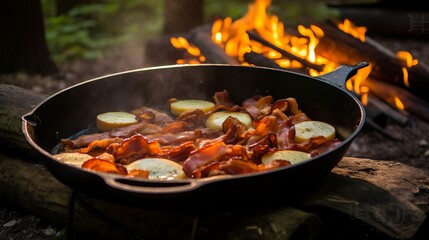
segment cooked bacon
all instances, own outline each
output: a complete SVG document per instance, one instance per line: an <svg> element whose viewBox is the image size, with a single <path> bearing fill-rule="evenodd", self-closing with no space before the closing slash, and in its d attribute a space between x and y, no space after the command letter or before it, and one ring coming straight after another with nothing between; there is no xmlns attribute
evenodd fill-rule
<svg viewBox="0 0 429 240"><path fill-rule="evenodd" d="M287 110L293 115L297 115L297 114L301 113L301 110L299 110L298 104L295 98L286 98L287 103L288 101L288 106Z"/></svg>
<svg viewBox="0 0 429 240"><path fill-rule="evenodd" d="M321 136L315 136L317 137L313 137L300 143L294 143L289 145L288 149L296 150L306 152L310 152L311 150L316 148L327 141L328 141L325 137Z"/></svg>
<svg viewBox="0 0 429 240"><path fill-rule="evenodd" d="M232 106L233 107L228 107L224 105L215 105L215 107L209 111L207 112L205 112L205 116L207 117L216 112L221 111L233 112L242 111L242 108L240 106L236 105Z"/></svg>
<svg viewBox="0 0 429 240"><path fill-rule="evenodd" d="M79 152L84 153L88 153L93 150L93 149L98 148L106 149L110 144L115 143L121 143L122 141L122 139L117 137L115 138L108 138L100 140L96 140L92 142L85 148L83 148L79 149Z"/></svg>
<svg viewBox="0 0 429 240"><path fill-rule="evenodd" d="M249 139L246 146L247 148L252 149L258 146L265 145L263 146L267 146L270 148L276 148L277 146L277 138L276 134L272 133L268 133L267 135L261 135L255 136Z"/></svg>
<svg viewBox="0 0 429 240"><path fill-rule="evenodd" d="M265 154L287 149L307 152L312 157L317 156L336 147L342 142L338 139L328 140L322 136L318 136L299 143L295 142L295 123L311 120L308 116L299 109L296 99L292 98L281 99L273 102L273 96L254 96L244 100L241 106L235 105L231 100L228 92L224 90L214 94L213 98L216 105L211 111L205 113L198 109L184 112L174 119L165 113L148 107L142 107L131 112L137 116L138 123L124 127L117 128L107 132L85 135L73 140L62 139L62 143L65 151L87 153L95 157L85 162L82 167L96 171L106 172L125 175L131 177L148 178L149 172L145 170L135 170L128 172L124 166L136 160L147 157L157 157L169 159L182 165L187 176L193 178L199 178L219 175L252 173L291 165L289 161L276 159L266 166L260 162ZM249 129L238 118L228 117L222 125L222 131L204 127L209 115L220 110L235 112L246 112L252 117L253 127ZM178 100L173 98L167 102L171 103Z"/></svg>
<svg viewBox="0 0 429 240"><path fill-rule="evenodd" d="M177 121L170 123L166 126L159 132L163 133L178 133L183 131L187 129L187 123L183 121Z"/></svg>
<svg viewBox="0 0 429 240"><path fill-rule="evenodd" d="M281 150L287 149L294 141L295 136L296 132L295 130L295 126L293 123L293 118L289 118L289 119L281 123L277 132L277 138L278 148Z"/></svg>
<svg viewBox="0 0 429 240"><path fill-rule="evenodd" d="M295 115L291 116L293 117L293 124L297 124L297 123L305 121L309 121L311 120L306 114L301 112L302 113L299 113Z"/></svg>
<svg viewBox="0 0 429 240"><path fill-rule="evenodd" d="M127 162L130 163L133 161L146 156L162 155L163 152L158 142L149 142L144 136L140 135L135 135L127 139L124 139L120 147L113 154L116 160L118 161L122 159Z"/></svg>
<svg viewBox="0 0 429 240"><path fill-rule="evenodd" d="M230 108L230 107L234 106L234 103L231 101L229 93L225 90L219 92L215 92L215 93L213 97L214 101L216 105L223 105Z"/></svg>
<svg viewBox="0 0 429 240"><path fill-rule="evenodd" d="M270 116L266 116L259 121L255 122L256 124L254 135L266 135L271 132L276 132L278 128L277 119L275 116L269 115Z"/></svg>
<svg viewBox="0 0 429 240"><path fill-rule="evenodd" d="M242 106L245 110L252 118L252 119L256 119L256 120L269 114L270 114L271 110L271 105L273 100L272 96L268 95L269 96L258 96L260 95L246 99L242 104Z"/></svg>
<svg viewBox="0 0 429 240"><path fill-rule="evenodd" d="M313 157L317 156L323 153L335 148L336 147L341 144L341 141L338 139L334 139L327 141L321 144L315 149L310 152L310 156Z"/></svg>
<svg viewBox="0 0 429 240"><path fill-rule="evenodd" d="M107 160L95 158L91 158L82 164L82 168L88 169L101 172L119 174L124 175L128 174L126 168L120 165L119 165Z"/></svg>
<svg viewBox="0 0 429 240"><path fill-rule="evenodd" d="M223 132L209 128L199 128L194 131L195 137L196 139L203 138L211 138L209 139L217 138L223 134Z"/></svg>
<svg viewBox="0 0 429 240"><path fill-rule="evenodd" d="M184 132L173 133L175 134L169 133L158 133L150 135L145 136L147 140L151 141L155 141L162 145L178 145L185 142L190 141L194 141L195 139L195 135L194 131L182 131Z"/></svg>
<svg viewBox="0 0 429 240"><path fill-rule="evenodd" d="M218 142L200 149L198 149L191 153L189 157L185 161L183 165L183 169L186 174L190 177L194 177L194 172L198 170L201 167L210 163L218 160L222 158L226 154L230 151L224 142Z"/></svg>
<svg viewBox="0 0 429 240"><path fill-rule="evenodd" d="M276 110L280 110L281 112L285 112L288 107L288 101L285 99L281 99L276 101L272 104L271 109L271 113L272 113Z"/></svg>
<svg viewBox="0 0 429 240"><path fill-rule="evenodd" d="M143 106L143 107L136 109L130 112L136 115L138 119L141 114L149 114L146 112L150 112L154 115L154 119L151 122L157 125L162 126L166 124L174 121L174 119L172 117L165 113L149 107Z"/></svg>
<svg viewBox="0 0 429 240"><path fill-rule="evenodd" d="M187 123L188 129L196 128L199 127L203 127L205 126L206 118L205 114L202 110L198 109L194 109L196 110L191 110L183 112L176 118L176 121L182 121Z"/></svg>
<svg viewBox="0 0 429 240"><path fill-rule="evenodd" d="M96 141L102 140L108 138L110 138L110 136L108 132L105 132L101 133L97 133L93 134L83 135L74 140L64 139L61 140L61 144L64 146L68 146L76 148L80 148L88 146L91 142Z"/></svg>
<svg viewBox="0 0 429 240"><path fill-rule="evenodd" d="M156 118L156 116L154 112L150 111L144 111L140 112L136 112L136 118L138 121L139 122L154 123Z"/></svg>
<svg viewBox="0 0 429 240"><path fill-rule="evenodd" d="M191 152L195 151L197 149L193 142L191 141L190 141L182 143L180 146L168 147L164 147L162 148L163 152L166 157L167 158L174 161L179 162L186 160L189 156Z"/></svg>
<svg viewBox="0 0 429 240"><path fill-rule="evenodd" d="M145 122L141 122L127 126L117 128L113 129L109 132L110 137L120 137L125 138L130 137L135 134L143 134L141 135L152 134L158 132L162 130L162 127L161 127L157 125Z"/></svg>
<svg viewBox="0 0 429 240"><path fill-rule="evenodd" d="M138 169L134 169L130 171L129 171L127 175L127 176L132 177L136 177L140 178L147 179L149 178L149 174L150 172L146 170Z"/></svg>
<svg viewBox="0 0 429 240"><path fill-rule="evenodd" d="M216 163L206 168L201 171L201 176L204 177L229 174L233 175L257 172L262 170L264 169L260 167L252 162L248 161L244 161L240 159L229 159L229 160Z"/></svg>
<svg viewBox="0 0 429 240"><path fill-rule="evenodd" d="M224 132L226 133L224 138L224 142L227 144L243 144L243 142L246 137L246 125L237 119L237 118L230 116L226 118L222 126Z"/></svg>

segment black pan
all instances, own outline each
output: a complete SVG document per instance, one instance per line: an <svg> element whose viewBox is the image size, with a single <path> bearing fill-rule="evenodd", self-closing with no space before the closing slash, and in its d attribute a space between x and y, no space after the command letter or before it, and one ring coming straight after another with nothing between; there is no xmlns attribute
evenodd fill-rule
<svg viewBox="0 0 429 240"><path fill-rule="evenodd" d="M59 181L76 190L97 197L119 200L170 199L192 199L213 196L236 196L270 194L274 192L285 192L293 186L300 188L302 183L317 183L318 179L330 171L342 158L352 142L364 125L365 114L364 109L359 100L345 88L345 81L355 74L357 70L369 64L363 62L353 66L342 66L327 74L317 77L312 77L288 71L261 67L218 65L178 65L148 68L118 73L90 80L63 90L51 96L23 117L22 128L27 141L41 154L44 163L48 169ZM157 182L138 179L131 179L116 175L89 171L68 165L54 159L52 155L61 139L70 137L78 132L95 127L96 115L102 112L118 110L129 110L142 106L164 106L167 100L174 97L180 99L192 98L201 99L211 99L214 93L226 89L235 103L241 103L244 99L256 95L272 95L274 99L293 97L297 99L300 109L311 118L331 123L337 129L337 134L343 141L338 147L308 161L285 168L276 169L272 171L227 177Z"/></svg>

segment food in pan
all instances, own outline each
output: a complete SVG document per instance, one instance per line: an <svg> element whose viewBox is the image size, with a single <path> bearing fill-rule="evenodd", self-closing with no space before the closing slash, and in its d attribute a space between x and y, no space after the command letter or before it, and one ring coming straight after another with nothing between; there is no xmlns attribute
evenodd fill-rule
<svg viewBox="0 0 429 240"><path fill-rule="evenodd" d="M173 98L167 102L168 108L156 109L145 106L126 112L114 112L100 113L95 120L98 132L77 137L73 139L62 139L59 153L53 157L70 165L67 155L72 159L82 153L81 168L94 171L118 174L131 177L158 180L171 180L187 178L203 178L222 175L232 175L268 171L273 169L285 167L305 161L336 147L342 142L336 135L335 128L329 123L312 119L299 109L297 101L292 97L274 100L272 96L253 96L245 100L239 105L232 102L229 94L226 90L214 93L213 100L184 99L180 100ZM72 161L75 166L77 161Z"/></svg>

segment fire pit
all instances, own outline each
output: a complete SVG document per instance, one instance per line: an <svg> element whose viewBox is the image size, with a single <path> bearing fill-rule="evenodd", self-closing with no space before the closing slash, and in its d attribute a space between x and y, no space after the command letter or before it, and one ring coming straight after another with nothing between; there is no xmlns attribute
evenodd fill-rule
<svg viewBox="0 0 429 240"><path fill-rule="evenodd" d="M269 13L270 1L256 1L250 5L246 14L236 21L229 17L215 20L210 24L194 28L180 34L164 35L149 40L146 45L145 56L146 62L151 65L178 64L219 63L238 65L253 65L284 69L314 76L328 72L342 64L355 64L361 61L370 61L371 68L363 70L347 82L348 89L359 97L364 104L367 112L366 126L377 132L368 139L363 137L362 142L373 142L372 146L385 153L382 149L393 141L400 142L407 138L407 129L419 125L420 132L427 130L426 124L429 120L428 84L429 68L425 62L417 61L405 47L398 44L394 46L379 36L371 37L366 34L368 27L358 26L347 18L342 21L317 22L308 26L299 25L295 28L285 27L278 17ZM416 152L421 156L428 156L421 153L426 151L427 139L423 136L412 143L407 141L407 147L417 159ZM385 159L398 159L401 154L396 149L385 154L370 154L371 157ZM354 156L363 156L363 149L354 143L349 153ZM160 53L157 49L164 49Z"/></svg>
<svg viewBox="0 0 429 240"><path fill-rule="evenodd" d="M298 25L296 29L286 28L277 16L269 14L267 10L271 1L256 1L249 5L248 11L242 18L235 20L229 17L216 20L210 25L195 28L185 33L155 38L149 41L146 46L146 63L153 65L175 64L220 63L238 65L255 65L286 69L315 76L329 72L343 64L354 64L364 61L370 62L372 68L363 70L355 77L348 82L348 89L358 95L371 111L381 111L401 124L405 125L409 112L429 121L429 107L428 98L429 85L426 81L429 77L429 67L416 59L407 51L399 51L395 52L385 47L366 34L367 28L363 26L357 26L347 18L341 22L329 22L315 23L308 26ZM161 55L157 49L163 49Z"/></svg>

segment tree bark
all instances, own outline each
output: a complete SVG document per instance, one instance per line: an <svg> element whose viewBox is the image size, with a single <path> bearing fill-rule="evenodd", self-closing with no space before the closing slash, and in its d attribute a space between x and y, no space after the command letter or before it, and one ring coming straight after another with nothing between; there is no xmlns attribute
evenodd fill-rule
<svg viewBox="0 0 429 240"><path fill-rule="evenodd" d="M204 16L204 10L203 6L204 0L164 0L165 3L164 8L164 25L163 30L164 34L184 33L190 30L195 27L199 26L203 24Z"/></svg>
<svg viewBox="0 0 429 240"><path fill-rule="evenodd" d="M25 72L31 74L40 74L45 75L57 72L57 67L50 58L45 38L45 30L43 20L43 15L40 0L27 1L23 0L15 0L13 1L4 1L0 10L0 19L3 24L2 35L0 39L0 73L8 73Z"/></svg>

